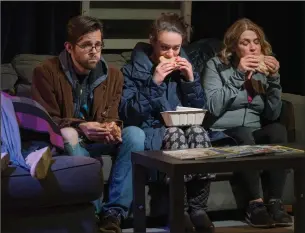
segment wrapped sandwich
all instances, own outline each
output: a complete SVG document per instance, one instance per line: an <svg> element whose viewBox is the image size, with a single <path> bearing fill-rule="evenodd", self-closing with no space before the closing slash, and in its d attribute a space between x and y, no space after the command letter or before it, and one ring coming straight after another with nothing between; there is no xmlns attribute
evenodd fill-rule
<svg viewBox="0 0 305 233"><path fill-rule="evenodd" d="M264 61L264 55L260 55L259 60L259 65L257 69L257 71L261 73L266 75L267 77L269 74L269 72L267 67Z"/></svg>
<svg viewBox="0 0 305 233"><path fill-rule="evenodd" d="M178 67L177 63L176 62L176 57L169 58L163 57L165 56L160 56L159 59L160 62L174 63L174 66L177 67Z"/></svg>
<svg viewBox="0 0 305 233"><path fill-rule="evenodd" d="M105 123L101 123L101 127L105 128L110 132L113 137L121 140L121 128L114 122L103 122Z"/></svg>

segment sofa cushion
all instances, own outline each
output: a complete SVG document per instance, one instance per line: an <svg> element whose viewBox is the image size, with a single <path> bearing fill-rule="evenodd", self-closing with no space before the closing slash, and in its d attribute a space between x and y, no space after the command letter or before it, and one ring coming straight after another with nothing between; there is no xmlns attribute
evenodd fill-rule
<svg viewBox="0 0 305 233"><path fill-rule="evenodd" d="M295 142L304 145L305 143L305 123L304 119L305 105L305 96L298 95L289 93L282 93L282 99L291 103L293 107L294 113L294 123L293 121L295 128Z"/></svg>
<svg viewBox="0 0 305 233"><path fill-rule="evenodd" d="M31 84L22 83L18 83L18 81L15 87L15 95L18 96L26 97L31 98Z"/></svg>
<svg viewBox="0 0 305 233"><path fill-rule="evenodd" d="M90 203L76 205L64 206L46 208L34 209L27 208L22 211L17 211L13 213L2 212L1 219L1 232L4 233L95 233L99 232L98 230L98 226L96 223L95 210L94 206Z"/></svg>
<svg viewBox="0 0 305 233"><path fill-rule="evenodd" d="M222 46L222 42L219 40L215 38L205 38L207 39L202 39L194 42L185 46L184 45L184 49L194 67L194 71L195 70L200 74L201 80L202 85L203 83L203 78L207 61L211 58L215 56L221 50Z"/></svg>
<svg viewBox="0 0 305 233"><path fill-rule="evenodd" d="M103 57L107 63L108 64L114 66L119 69L121 69L121 68L126 62L126 60L120 55L122 54L104 54L102 55Z"/></svg>
<svg viewBox="0 0 305 233"><path fill-rule="evenodd" d="M126 62L129 62L131 59L132 51L124 51L126 52L122 52L121 54L123 58L124 58Z"/></svg>
<svg viewBox="0 0 305 233"><path fill-rule="evenodd" d="M34 208L81 203L88 202L95 200L102 195L103 187L103 176L100 162L99 161L89 157L67 156L58 156L54 158L54 162L51 167L52 172L50 172L45 180L38 180L31 177L28 171L20 167L11 166L2 173L1 178L1 194L2 210L7 208L7 211L25 208Z"/></svg>
<svg viewBox="0 0 305 233"><path fill-rule="evenodd" d="M49 55L45 55L25 54L21 54L16 56L15 56L12 61L12 66L13 66L22 82L30 84L32 83L32 77L34 68L42 62L47 59L53 57L53 56Z"/></svg>
<svg viewBox="0 0 305 233"><path fill-rule="evenodd" d="M108 183L109 178L111 174L112 163L113 163L111 155L102 155L101 158L101 160L103 164L103 171L104 183Z"/></svg>
<svg viewBox="0 0 305 233"><path fill-rule="evenodd" d="M6 90L13 89L15 84L18 79L18 76L11 64L1 64L1 90Z"/></svg>

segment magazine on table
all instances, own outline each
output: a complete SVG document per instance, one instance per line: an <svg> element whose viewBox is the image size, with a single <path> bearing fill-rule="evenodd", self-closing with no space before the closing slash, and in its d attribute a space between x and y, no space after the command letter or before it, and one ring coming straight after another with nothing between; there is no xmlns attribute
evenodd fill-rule
<svg viewBox="0 0 305 233"><path fill-rule="evenodd" d="M203 148L197 148L187 149L175 150L163 151L163 153L172 157L183 160L195 159L200 159L231 158L251 156L264 155L268 155L278 153L283 153L287 152L294 153L304 153L304 150L300 150L288 147L277 145L245 145L243 146L217 147Z"/></svg>
<svg viewBox="0 0 305 233"><path fill-rule="evenodd" d="M175 150L163 151L164 154L171 156L175 158L183 160L194 159L213 158L226 158L227 155L229 155L229 152L220 149L215 147L211 147L209 148L197 148L187 149Z"/></svg>

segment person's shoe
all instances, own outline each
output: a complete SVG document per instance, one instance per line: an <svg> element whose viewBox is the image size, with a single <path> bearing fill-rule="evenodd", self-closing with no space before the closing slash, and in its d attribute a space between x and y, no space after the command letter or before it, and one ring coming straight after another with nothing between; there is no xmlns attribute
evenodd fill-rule
<svg viewBox="0 0 305 233"><path fill-rule="evenodd" d="M49 147L44 147L44 148L37 150L29 154L26 158L26 162L30 167L30 173L32 177L39 179L44 179L47 175L48 172L51 165L52 159L52 155L51 151Z"/></svg>
<svg viewBox="0 0 305 233"><path fill-rule="evenodd" d="M8 166L10 162L10 157L8 153L4 152L5 153L1 153L1 171L4 171Z"/></svg>
<svg viewBox="0 0 305 233"><path fill-rule="evenodd" d="M204 210L197 210L199 211L195 211L191 212L190 216L191 220L195 227L197 233L214 233L215 231L215 227L214 225L207 214Z"/></svg>
<svg viewBox="0 0 305 233"><path fill-rule="evenodd" d="M292 218L285 210L281 200L277 199L273 199L275 200L270 200L267 206L267 208L271 217L272 217L275 223L275 226L281 226L285 227L290 226L293 224Z"/></svg>
<svg viewBox="0 0 305 233"><path fill-rule="evenodd" d="M272 218L269 214L267 209L263 202L251 202L248 207L246 212L246 216L245 219L248 224L253 227L262 228L268 228L275 227L275 224Z"/></svg>
<svg viewBox="0 0 305 233"><path fill-rule="evenodd" d="M109 212L107 213L105 213L100 219L100 223L99 228L101 233L122 233L121 226L120 228L121 222L121 215L117 214L113 214Z"/></svg>

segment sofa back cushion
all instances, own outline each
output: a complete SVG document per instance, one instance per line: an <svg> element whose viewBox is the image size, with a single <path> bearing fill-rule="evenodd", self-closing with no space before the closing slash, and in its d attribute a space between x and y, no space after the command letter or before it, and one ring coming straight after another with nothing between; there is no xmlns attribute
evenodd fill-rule
<svg viewBox="0 0 305 233"><path fill-rule="evenodd" d="M13 89L15 84L18 79L18 76L16 72L12 66L11 64L1 64L1 90L8 90Z"/></svg>
<svg viewBox="0 0 305 233"><path fill-rule="evenodd" d="M33 73L34 68L42 62L47 59L52 57L54 56L48 55L44 55L26 54L21 54L14 57L11 63L15 70L21 83L30 84L32 83L32 79Z"/></svg>
<svg viewBox="0 0 305 233"><path fill-rule="evenodd" d="M113 54L115 53L111 54L109 53L107 54L102 54L103 58L104 58L108 65L111 65L117 68L117 69L121 69L125 64L126 63L126 59L121 55L123 54Z"/></svg>
<svg viewBox="0 0 305 233"><path fill-rule="evenodd" d="M213 38L208 38L206 39L202 39L194 42L184 47L184 49L186 53L190 59L194 68L194 70L198 72L201 78L201 82L203 85L203 76L207 61L218 53L219 53L222 47L222 43L220 40Z"/></svg>

